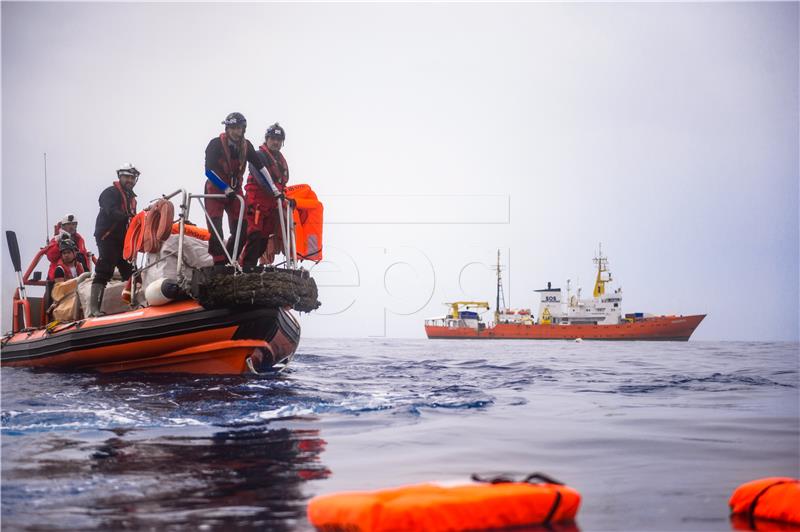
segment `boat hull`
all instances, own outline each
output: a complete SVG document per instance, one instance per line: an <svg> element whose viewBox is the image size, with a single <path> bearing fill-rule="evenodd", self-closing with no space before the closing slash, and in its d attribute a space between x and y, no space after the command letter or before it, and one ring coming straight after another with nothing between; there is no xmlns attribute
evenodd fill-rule
<svg viewBox="0 0 800 532"><path fill-rule="evenodd" d="M428 338L453 339L516 339L539 340L572 340L580 338L586 340L644 340L667 341L688 341L691 335L706 315L692 315L690 316L660 316L627 323L608 325L549 325L535 324L531 325L503 323L479 330L468 327L447 327L426 325L425 328Z"/></svg>
<svg viewBox="0 0 800 532"><path fill-rule="evenodd" d="M0 359L3 366L44 368L64 370L87 370L105 372L131 371L152 372L179 372L201 374L237 374L263 370L288 362L294 354L300 338L300 327L290 311L283 309L253 308L234 309L230 308L206 310L194 301L183 301L59 325L50 330L43 328L20 332L4 339Z"/></svg>

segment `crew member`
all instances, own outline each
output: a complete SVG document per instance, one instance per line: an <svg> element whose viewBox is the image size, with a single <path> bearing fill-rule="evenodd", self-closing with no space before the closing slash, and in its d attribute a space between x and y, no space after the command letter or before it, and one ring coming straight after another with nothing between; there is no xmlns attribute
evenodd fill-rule
<svg viewBox="0 0 800 532"><path fill-rule="evenodd" d="M257 156L252 144L244 136L247 123L245 118L241 113L235 112L229 114L222 123L225 127L225 131L210 141L205 152L205 166L207 181L205 187L206 194L225 194L225 199L209 198L204 202L213 228L209 228L212 234L209 244L209 253L212 257L215 265L223 265L228 262L225 252L224 243L219 239L224 237L222 221L223 213L227 213L231 237L226 246L229 255L235 259L239 255L244 239L240 237L239 249L233 249L240 208L238 196L242 196L242 180L245 168L248 162L258 168L257 177L275 196L280 194L269 172ZM247 234L243 222L242 234Z"/></svg>
<svg viewBox="0 0 800 532"><path fill-rule="evenodd" d="M55 227L55 235L50 241L47 248L46 255L51 264L48 273L48 278L52 278L52 276L57 264L61 258L60 244L61 240L68 239L72 241L76 247L76 259L83 267L85 271L90 271L90 254L86 247L84 238L77 231L78 220L74 214L66 214Z"/></svg>
<svg viewBox="0 0 800 532"><path fill-rule="evenodd" d="M68 239L64 239L59 242L60 258L57 262L54 271L53 276L48 279L56 283L60 283L75 278L84 273L85 269L81 263L77 259L78 248L72 240Z"/></svg>
<svg viewBox="0 0 800 532"><path fill-rule="evenodd" d="M133 270L132 264L122 258L125 236L129 222L136 212L136 194L132 191L141 173L131 164L126 164L117 170L118 180L104 190L99 197L100 210L97 217L94 235L96 239L99 255L92 284L89 305L89 316L101 315L100 311L105 287L113 274L115 267L119 270L123 280L129 279Z"/></svg>
<svg viewBox="0 0 800 532"><path fill-rule="evenodd" d="M273 235L274 245L283 240L278 236L279 220L277 206L278 200L272 190L267 190L263 185L261 180L257 179L258 172L255 166L250 165L250 174L245 188L246 192L247 240L243 253L243 264L249 266L255 266L266 249L270 236ZM288 162L280 151L285 141L285 129L276 122L268 128L265 134L265 142L260 146L257 154L262 166L266 166L281 197L289 178Z"/></svg>

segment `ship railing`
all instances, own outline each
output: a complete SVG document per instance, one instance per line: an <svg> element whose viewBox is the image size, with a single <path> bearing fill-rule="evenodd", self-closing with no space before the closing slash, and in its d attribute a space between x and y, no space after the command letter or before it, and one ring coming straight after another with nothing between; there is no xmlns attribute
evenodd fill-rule
<svg viewBox="0 0 800 532"><path fill-rule="evenodd" d="M239 245L242 239L242 232L245 209L245 202L242 195L236 195L240 207L237 221L235 234L231 235L234 239L234 257L229 253L223 237L212 222L203 200L208 199L226 199L225 194L196 194L190 193L185 189L180 189L151 201L150 205L160 200L171 200L180 195L180 203L178 207L178 222L179 226L177 251L173 253L177 256L177 281L180 285L185 281L184 268L184 250L186 222L189 218L192 200L197 200L205 216L211 231L218 238L226 258L237 274L242 272L242 267L239 262ZM298 269L298 265L294 229L293 207L290 201L286 201L280 207L281 230L285 261L277 266L289 269ZM141 273L174 255L170 253L144 266L136 268L135 276L139 277ZM136 283L131 283L131 306L136 305ZM289 223L284 223L284 213L286 219Z"/></svg>
<svg viewBox="0 0 800 532"><path fill-rule="evenodd" d="M213 222L202 200L209 199L226 199L225 194L195 194L187 192L186 189L179 189L169 194L163 195L161 199L170 200L180 194L180 203L178 211L178 221L179 225L177 253L178 270L177 275L179 283L184 279L183 269L184 265L183 256L183 251L185 236L185 226L190 214L192 204L192 200L197 200L204 214L213 235L217 237L220 243L224 243L224 239ZM291 202L284 199L278 199L282 242L285 261L277 266L283 266L289 269L298 269L294 220L294 208ZM242 272L242 268L238 260L239 256L239 245L242 240L242 231L245 208L244 196L236 194L236 198L240 203L239 215L237 221L233 248L235 256L230 255L226 246L222 246L226 259L237 272Z"/></svg>

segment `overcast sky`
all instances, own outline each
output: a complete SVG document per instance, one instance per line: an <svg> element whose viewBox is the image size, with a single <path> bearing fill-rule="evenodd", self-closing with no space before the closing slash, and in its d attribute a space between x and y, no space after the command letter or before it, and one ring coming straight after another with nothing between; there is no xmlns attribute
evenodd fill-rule
<svg viewBox="0 0 800 532"><path fill-rule="evenodd" d="M443 301L494 298L494 274L489 268L501 248L508 298L513 306L538 307L533 291L547 283L592 289L594 252L601 241L627 312L709 314L692 338L700 340L797 340L799 323L798 204L798 3L450 4L208 4L2 3L2 227L17 231L26 263L44 241L46 229L42 153L48 152L49 224L68 211L76 214L90 248L99 192L111 183L119 163L132 162L143 171L137 190L142 202L178 188L202 191L204 150L227 113L240 110L249 121L247 136L258 145L268 124L278 120L287 130L286 154L294 183L310 183L326 205L325 262L314 268L324 306L302 320L306 336L423 336L422 319L444 313ZM3 330L8 330L9 300L16 280L3 242Z"/></svg>

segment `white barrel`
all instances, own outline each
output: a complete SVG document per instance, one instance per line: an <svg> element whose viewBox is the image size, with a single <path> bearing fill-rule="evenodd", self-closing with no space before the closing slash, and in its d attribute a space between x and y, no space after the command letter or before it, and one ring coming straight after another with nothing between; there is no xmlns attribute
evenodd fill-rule
<svg viewBox="0 0 800 532"><path fill-rule="evenodd" d="M159 278L149 284L145 290L145 298L150 306L158 306L166 304L172 301L173 299L166 296L163 289L166 278Z"/></svg>

